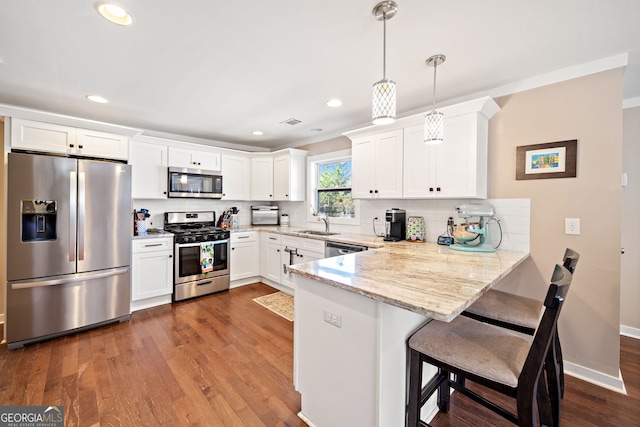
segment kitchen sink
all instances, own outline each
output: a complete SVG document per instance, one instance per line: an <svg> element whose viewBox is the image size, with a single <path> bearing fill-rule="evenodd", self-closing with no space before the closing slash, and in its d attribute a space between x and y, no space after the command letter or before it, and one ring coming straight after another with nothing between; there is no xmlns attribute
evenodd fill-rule
<svg viewBox="0 0 640 427"><path fill-rule="evenodd" d="M296 233L312 235L324 236L335 235L339 234L340 233L329 232L318 230L303 230L299 231L296 231Z"/></svg>

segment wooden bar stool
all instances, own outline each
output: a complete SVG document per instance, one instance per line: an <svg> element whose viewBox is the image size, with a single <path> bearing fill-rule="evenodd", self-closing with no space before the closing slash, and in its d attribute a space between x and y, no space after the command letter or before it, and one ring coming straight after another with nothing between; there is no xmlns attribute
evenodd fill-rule
<svg viewBox="0 0 640 427"><path fill-rule="evenodd" d="M534 334L543 310L543 302L535 299L524 297L498 290L491 289L487 292L466 310L462 314L473 319L530 335ZM556 327L553 345L550 350L550 358L553 362L546 365L545 368L552 405L554 420L559 420L560 414L560 405L559 401L564 395L564 373L562 352L558 333ZM566 248L562 264L573 274L580 256L576 251Z"/></svg>
<svg viewBox="0 0 640 427"><path fill-rule="evenodd" d="M427 425L419 419L421 407L434 392L438 392L438 407L444 412L448 412L450 387L520 426L532 427L538 425L538 414L543 425L554 425L543 369L553 343L558 317L572 279L572 273L565 267L556 265L544 303L544 312L533 337L520 334L507 329L460 316L449 323L432 321L413 334L408 341L409 351L409 376L407 414L407 427L414 427ZM517 414L513 414L465 387L465 380L477 383L516 399L517 405ZM423 389L422 384L422 363L428 363L438 368L438 374ZM456 382L450 379L451 373L455 374Z"/></svg>

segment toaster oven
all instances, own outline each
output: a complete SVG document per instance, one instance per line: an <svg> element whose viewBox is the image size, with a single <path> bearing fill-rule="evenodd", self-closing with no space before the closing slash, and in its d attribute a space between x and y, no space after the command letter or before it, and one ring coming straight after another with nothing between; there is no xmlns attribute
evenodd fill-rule
<svg viewBox="0 0 640 427"><path fill-rule="evenodd" d="M251 206L252 225L278 225L279 213L279 206L262 205L260 206Z"/></svg>

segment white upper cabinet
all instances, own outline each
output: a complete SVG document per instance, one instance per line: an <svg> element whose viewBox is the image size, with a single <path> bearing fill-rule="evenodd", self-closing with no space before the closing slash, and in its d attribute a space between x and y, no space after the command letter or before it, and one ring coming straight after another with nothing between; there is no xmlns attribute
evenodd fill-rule
<svg viewBox="0 0 640 427"><path fill-rule="evenodd" d="M444 142L436 145L424 145L423 140L423 124L405 128L405 141L403 197L408 198L476 198L483 199L487 197L488 119L482 112L473 111L455 116L445 113Z"/></svg>
<svg viewBox="0 0 640 427"><path fill-rule="evenodd" d="M132 144L129 162L132 166L132 198L137 199L163 199L167 198L167 184L168 180L167 159L168 146L144 142L133 141Z"/></svg>
<svg viewBox="0 0 640 427"><path fill-rule="evenodd" d="M274 168L273 161L273 157L269 155L257 157L251 157L251 200L262 201L269 201L273 200L273 172Z"/></svg>
<svg viewBox="0 0 640 427"><path fill-rule="evenodd" d="M403 130L399 129L352 140L352 194L354 198L402 198Z"/></svg>
<svg viewBox="0 0 640 427"><path fill-rule="evenodd" d="M304 201L306 190L306 150L287 149L269 154L258 155L251 158L251 199L258 201Z"/></svg>
<svg viewBox="0 0 640 427"><path fill-rule="evenodd" d="M168 159L169 167L177 167L195 169L199 169L211 171L221 171L221 155L219 152L203 150L199 150L174 147L169 147Z"/></svg>
<svg viewBox="0 0 640 427"><path fill-rule="evenodd" d="M352 140L352 166L353 198L487 198L488 121L500 108L489 96L438 109L444 116L444 142L436 145L424 145L423 140L424 113L403 118L385 127L389 131L376 133L379 127L371 127L345 134Z"/></svg>
<svg viewBox="0 0 640 427"><path fill-rule="evenodd" d="M281 201L305 201L306 179L305 173L306 169L306 151L298 150L285 150L283 153L274 155L273 162L274 200Z"/></svg>
<svg viewBox="0 0 640 427"><path fill-rule="evenodd" d="M123 160L127 160L129 148L129 136L55 124L15 118L11 118L11 144L12 148L71 155Z"/></svg>
<svg viewBox="0 0 640 427"><path fill-rule="evenodd" d="M251 160L249 157L229 154L222 154L221 158L222 164L223 188L223 200L250 200L251 196Z"/></svg>

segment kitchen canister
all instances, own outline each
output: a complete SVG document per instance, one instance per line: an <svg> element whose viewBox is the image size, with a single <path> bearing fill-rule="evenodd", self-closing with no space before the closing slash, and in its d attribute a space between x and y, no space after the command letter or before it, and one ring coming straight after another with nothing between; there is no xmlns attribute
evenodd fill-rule
<svg viewBox="0 0 640 427"><path fill-rule="evenodd" d="M280 225L283 226L289 226L289 218L288 214L282 214L280 217Z"/></svg>
<svg viewBox="0 0 640 427"><path fill-rule="evenodd" d="M418 242L422 243L425 242L425 222L424 217L415 216L411 216L407 218L406 229L406 237L407 241L412 242Z"/></svg>

